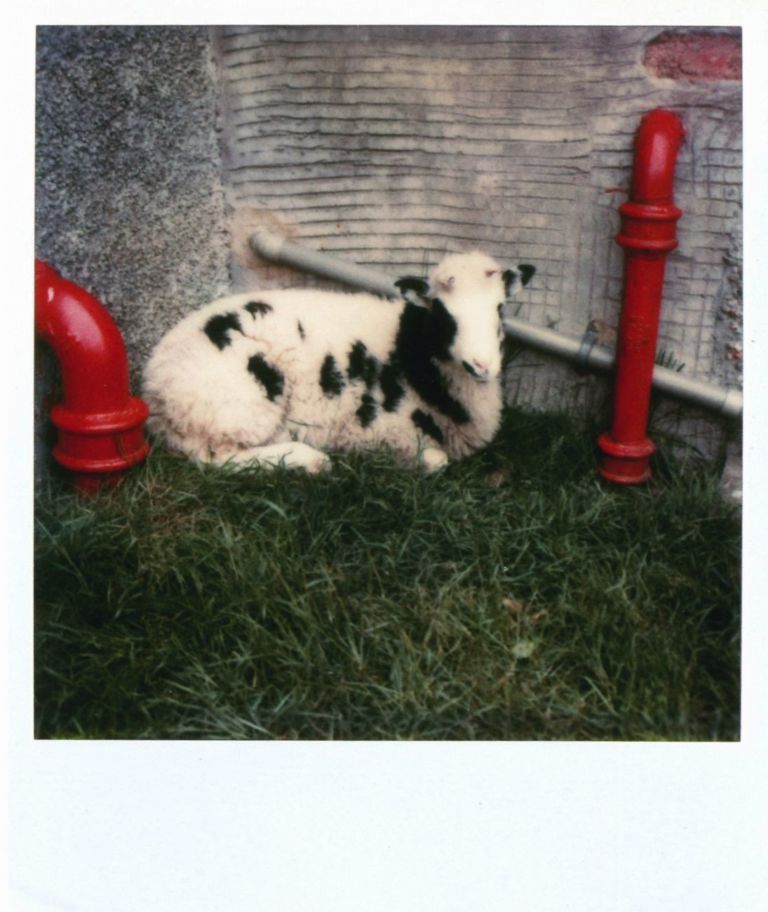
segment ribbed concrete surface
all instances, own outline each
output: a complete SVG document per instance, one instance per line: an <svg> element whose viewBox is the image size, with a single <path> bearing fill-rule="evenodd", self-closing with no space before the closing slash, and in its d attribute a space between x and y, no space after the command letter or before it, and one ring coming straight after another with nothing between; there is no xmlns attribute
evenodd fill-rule
<svg viewBox="0 0 768 912"><path fill-rule="evenodd" d="M661 30L650 28L479 28L321 27L317 28L222 28L215 31L216 57L221 70L226 178L230 202L236 214L237 283L283 284L306 279L247 259L242 243L249 230L262 226L283 231L297 241L395 274L422 269L448 251L478 246L506 262L529 261L540 269L520 316L579 335L592 317L604 321L608 335L617 322L622 280L622 253L612 240L618 226L617 209L629 184L634 133L642 115L656 106L670 106L682 115L689 137L678 162L677 201L686 213L679 227L680 250L670 258L659 347L696 378L739 384L739 363L728 347L741 316L734 311L732 263L740 263L740 82L693 83L656 79L643 67L644 48ZM511 379L517 398L547 408L590 407L592 382L554 367L550 370L521 370Z"/></svg>

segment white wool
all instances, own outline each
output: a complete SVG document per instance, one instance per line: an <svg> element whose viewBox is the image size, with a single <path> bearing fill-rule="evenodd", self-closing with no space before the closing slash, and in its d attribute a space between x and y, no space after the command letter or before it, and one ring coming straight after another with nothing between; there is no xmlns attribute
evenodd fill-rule
<svg viewBox="0 0 768 912"><path fill-rule="evenodd" d="M158 342L145 369L144 394L150 407L152 430L164 437L168 445L202 461L297 465L316 472L327 465L327 450L387 446L406 463L419 463L430 471L490 443L498 428L502 407L499 306L505 298L501 267L491 258L477 252L449 256L430 274L429 306L437 297L457 328L450 359L425 357L426 369L448 399L448 408L419 383L409 383L399 357L392 357L406 308L413 320L414 305L365 294L348 294L306 289L253 291L220 299L187 316ZM352 350L365 346L362 361Z"/></svg>

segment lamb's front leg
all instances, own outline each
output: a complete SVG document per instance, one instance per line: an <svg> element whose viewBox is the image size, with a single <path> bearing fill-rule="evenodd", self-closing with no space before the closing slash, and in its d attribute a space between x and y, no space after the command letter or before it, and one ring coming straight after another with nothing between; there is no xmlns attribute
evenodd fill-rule
<svg viewBox="0 0 768 912"><path fill-rule="evenodd" d="M426 447L420 450L418 458L420 467L430 474L443 468L449 463L449 457L444 451L436 447Z"/></svg>
<svg viewBox="0 0 768 912"><path fill-rule="evenodd" d="M217 450L212 462L218 465L227 466L259 465L269 469L279 466L302 469L311 474L317 474L330 468L331 460L327 454L304 443L289 441L248 448L222 448Z"/></svg>

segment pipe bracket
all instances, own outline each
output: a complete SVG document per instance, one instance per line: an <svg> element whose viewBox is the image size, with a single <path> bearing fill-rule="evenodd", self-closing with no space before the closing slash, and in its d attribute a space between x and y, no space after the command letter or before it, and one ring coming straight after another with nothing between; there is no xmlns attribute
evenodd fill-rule
<svg viewBox="0 0 768 912"><path fill-rule="evenodd" d="M580 346L574 358L576 370L580 373L588 373L590 369L590 358L592 351L598 340L598 331L592 319L588 324L586 329L581 339Z"/></svg>

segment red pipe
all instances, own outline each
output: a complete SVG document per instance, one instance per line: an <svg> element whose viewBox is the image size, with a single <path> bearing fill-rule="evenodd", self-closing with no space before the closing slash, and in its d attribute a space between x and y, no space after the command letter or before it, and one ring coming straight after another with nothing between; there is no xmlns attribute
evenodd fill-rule
<svg viewBox="0 0 768 912"><path fill-rule="evenodd" d="M35 260L35 328L37 336L52 347L61 366L63 389L63 400L52 408L50 418L58 430L58 439L53 451L54 460L72 473L76 488L83 493L94 493L103 485L113 485L119 481L130 467L142 461L150 450L144 436L143 426L148 414L148 407L142 400L130 395L128 365L125 347L120 331L104 307L84 289L64 278L46 262Z"/></svg>
<svg viewBox="0 0 768 912"><path fill-rule="evenodd" d="M615 241L625 249L624 295L618 333L613 422L610 431L600 435L598 442L600 453L599 470L603 477L618 484L639 484L651 477L650 458L656 448L647 436L650 401L666 256L677 247L676 224L683 212L673 204L673 181L677 154L684 135L682 123L675 113L657 108L643 118L636 134L631 198L619 208L622 218L621 230Z"/></svg>

